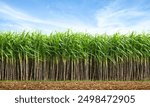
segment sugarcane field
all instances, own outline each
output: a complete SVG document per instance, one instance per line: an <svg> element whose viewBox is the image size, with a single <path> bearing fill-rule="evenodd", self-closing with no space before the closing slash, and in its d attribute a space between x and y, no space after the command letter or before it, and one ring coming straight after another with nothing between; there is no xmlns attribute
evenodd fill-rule
<svg viewBox="0 0 150 107"><path fill-rule="evenodd" d="M103 34L97 34L93 35L88 33L78 32L74 32L69 30L65 32L56 32L48 34L44 34L40 32L1 32L0 35L0 89L65 89L96 89L94 90L104 89L150 89L150 33L138 33L134 32L126 34L116 33L111 35Z"/></svg>

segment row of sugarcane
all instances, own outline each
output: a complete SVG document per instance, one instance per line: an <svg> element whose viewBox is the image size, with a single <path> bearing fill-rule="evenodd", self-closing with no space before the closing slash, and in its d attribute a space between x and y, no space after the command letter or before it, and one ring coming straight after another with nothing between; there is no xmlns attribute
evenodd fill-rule
<svg viewBox="0 0 150 107"><path fill-rule="evenodd" d="M150 80L150 57L149 59L145 58L146 59L140 59L140 62L135 60L136 59L126 59L125 58L123 62L116 62L116 64L114 64L110 61L109 60L101 61L97 61L93 59L85 60L84 59L74 60L71 59L67 60L57 59L59 60L51 60L47 61L45 58L45 61L39 61L31 59L17 60L16 61L12 59L4 59L4 61L0 63L0 80L57 80L55 81L62 80Z"/></svg>
<svg viewBox="0 0 150 107"><path fill-rule="evenodd" d="M114 80L122 80L126 81L131 80L150 80L150 34L140 34L132 33L124 35L117 33L113 35L105 35L107 34L99 35L92 35L85 33L74 33L71 31L66 32L58 32L47 35L37 32L32 33L28 32L17 33L11 32L1 32L0 35L0 80L49 80L56 81L75 80L79 81L80 80L107 80L105 81Z"/></svg>

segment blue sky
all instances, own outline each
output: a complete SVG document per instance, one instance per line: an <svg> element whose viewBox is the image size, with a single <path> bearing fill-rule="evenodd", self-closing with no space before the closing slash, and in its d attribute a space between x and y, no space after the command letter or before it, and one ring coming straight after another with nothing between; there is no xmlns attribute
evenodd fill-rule
<svg viewBox="0 0 150 107"><path fill-rule="evenodd" d="M66 31L67 29L71 29L75 31L79 31L93 33L113 33L118 32L127 33L133 31L141 32L145 31L146 32L150 32L150 1L148 0L0 0L0 30L3 31L20 31L24 30L31 31L40 30L40 31L48 33L54 31Z"/></svg>

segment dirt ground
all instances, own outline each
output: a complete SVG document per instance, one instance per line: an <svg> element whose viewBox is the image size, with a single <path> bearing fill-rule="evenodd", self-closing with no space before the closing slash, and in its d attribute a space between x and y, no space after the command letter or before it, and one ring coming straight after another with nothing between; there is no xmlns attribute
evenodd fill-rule
<svg viewBox="0 0 150 107"><path fill-rule="evenodd" d="M7 81L3 81L1 82L0 83L0 90L150 90L150 81L145 82L147 81L141 82L143 81L137 82L130 82L132 81L126 82L117 82L107 81L109 82L103 81L99 82L99 81L94 82L90 81L76 81L68 82L70 81L64 82L66 81L62 82L63 81L59 82L60 81L56 82L34 82L26 81L28 82L22 81L12 81L14 82Z"/></svg>

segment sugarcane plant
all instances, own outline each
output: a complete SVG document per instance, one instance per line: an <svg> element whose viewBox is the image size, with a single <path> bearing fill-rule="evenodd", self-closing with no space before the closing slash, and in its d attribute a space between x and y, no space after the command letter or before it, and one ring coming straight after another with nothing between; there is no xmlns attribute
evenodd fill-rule
<svg viewBox="0 0 150 107"><path fill-rule="evenodd" d="M56 32L49 34L43 34L40 32L23 32L19 33L15 32L1 32L0 35L0 80L56 80L54 81L63 80L150 80L150 34L146 33L138 34L134 32L128 34L124 34L116 33L112 35L102 34L96 34L94 35L86 33L78 32L74 32L70 31L64 32Z"/></svg>

